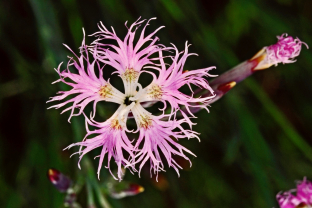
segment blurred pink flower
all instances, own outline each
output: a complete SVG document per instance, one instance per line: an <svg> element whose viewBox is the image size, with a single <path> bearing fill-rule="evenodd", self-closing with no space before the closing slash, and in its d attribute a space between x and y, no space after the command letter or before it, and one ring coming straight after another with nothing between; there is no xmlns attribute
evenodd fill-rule
<svg viewBox="0 0 312 208"><path fill-rule="evenodd" d="M312 183L305 178L304 177L303 181L298 182L297 187L297 189L292 190L285 192L278 193L276 197L278 202L280 206L280 208L308 208L312 207Z"/></svg>
<svg viewBox="0 0 312 208"><path fill-rule="evenodd" d="M48 177L51 183L61 192L67 192L70 188L72 185L72 180L68 177L59 171L55 169L52 168L48 170Z"/></svg>

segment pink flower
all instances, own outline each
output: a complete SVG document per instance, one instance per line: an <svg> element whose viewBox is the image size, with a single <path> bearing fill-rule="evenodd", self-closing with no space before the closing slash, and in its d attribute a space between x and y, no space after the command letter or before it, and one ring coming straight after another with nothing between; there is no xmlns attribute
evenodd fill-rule
<svg viewBox="0 0 312 208"><path fill-rule="evenodd" d="M124 73L128 69L133 69L137 72L141 70L142 66L152 63L149 57L153 54L161 50L160 45L154 44L160 39L157 37L152 38L157 32L165 26L160 27L150 34L144 37L146 28L151 20L155 19L157 18L152 18L148 20L144 27L136 44L133 43L136 31L145 20L140 20L140 18L135 22L128 28L128 32L123 41L120 38L119 39L112 26L112 33L104 26L101 21L99 26L100 31L93 34L94 36L99 38L93 42L95 48L93 51L103 63L108 64L115 68L120 74ZM117 45L107 44L101 42L109 39L117 41ZM151 41L148 46L147 45L144 49L143 45L150 41ZM125 23L126 27L127 27L127 22Z"/></svg>
<svg viewBox="0 0 312 208"><path fill-rule="evenodd" d="M164 46L155 44L160 39L157 37L153 37L156 33L158 31L164 27L163 25L150 34L145 37L145 30L151 20L155 19L157 18L152 18L148 20L144 27L136 44L134 44L134 40L135 34L137 30L145 21L139 19L135 22L128 28L126 22L125 25L129 30L123 41L119 38L112 27L112 33L104 26L102 22L98 26L100 30L92 35L99 39L93 42L93 48L90 49L96 57L102 62L111 66L115 68L119 74L123 79L124 85L127 86L125 94L128 95L130 90L135 90L136 86L130 83L136 83L140 72L143 66L149 64L153 64L152 60L150 56L162 50L165 50ZM117 45L101 43L108 40L115 40L117 43ZM146 44L148 46L143 46Z"/></svg>
<svg viewBox="0 0 312 208"><path fill-rule="evenodd" d="M284 192L277 194L277 200L280 206L280 208L308 208L312 207L312 183L305 178L297 184L297 189L288 191L283 193ZM292 193L296 192L296 194Z"/></svg>
<svg viewBox="0 0 312 208"><path fill-rule="evenodd" d="M154 43L159 39L153 36L161 27L144 38L145 29L151 19L144 26L138 41L134 44L133 39L138 28L145 20L135 22L128 28L128 32L123 41L117 37L116 32L109 32L101 22L100 31L94 34L98 39L90 46L86 47L83 40L82 52L78 62L71 60L70 65L74 65L78 70L79 75L68 71L63 72L57 71L61 77L61 81L73 87L70 91L62 92L62 95L54 97L51 101L63 99L69 95L78 94L75 98L51 107L58 108L72 102L74 104L65 110L72 110L71 116L81 114L88 103L93 102L93 113L90 119L86 117L87 134L84 140L66 147L81 146L77 153L81 156L78 165L82 157L93 149L100 147L102 151L99 156L98 177L106 154L108 156L107 167L115 179L122 180L122 166L129 168L135 172L135 165L139 164L139 174L145 163L149 160L151 173L157 174L164 169L164 163L159 155L163 155L169 166L174 168L178 174L180 167L172 156L177 155L191 161L184 153L194 155L191 151L179 144L177 140L184 138L198 138L198 132L182 128L182 123L188 123L191 128L193 124L187 114L180 109L183 105L192 117L189 107L199 107L207 109L206 105L214 96L211 88L205 78L212 75L207 74L213 67L188 71L183 70L187 57L194 54L189 54L187 42L182 57L175 46L168 48ZM120 107L109 119L102 123L93 121L97 102L102 100L117 103ZM102 62L115 68L124 85L124 92L120 92L102 77ZM178 91L182 86L188 85L191 90L191 84L211 92L211 96L195 98ZM154 102L159 101L164 102L164 107L156 116L145 110L142 104L146 102ZM150 73L154 78L150 85L144 88L138 81L141 73ZM167 69L162 52L172 49L177 53L171 58L172 62ZM137 125L137 130L129 130L126 126L130 111ZM117 177L112 173L110 163L112 157L117 165ZM132 133L140 132L137 140L130 141L128 137ZM117 45L101 43L109 38L117 41ZM87 48L92 53L95 60L90 64ZM99 77L94 71L94 64L99 67ZM167 101L170 105L171 112L166 115ZM88 125L94 126L97 130L89 131ZM183 117L180 121L176 115L179 111ZM64 78L70 78L73 82L67 82ZM150 58L151 54L158 55L158 57ZM82 61L87 60L86 69ZM78 113L73 113L76 108L80 109ZM154 73L155 69L159 73Z"/></svg>
<svg viewBox="0 0 312 208"><path fill-rule="evenodd" d="M134 158L133 151L133 147L126 134L126 130L125 123L126 118L123 116L119 116L123 114L124 105L120 105L120 106L113 116L112 116L103 123L99 123L93 120L86 119L87 123L98 128L98 129L91 131L87 128L87 133L84 140L80 142L69 145L66 149L68 149L74 146L80 146L79 151L73 154L79 154L78 166L80 169L80 162L83 156L92 150L101 146L102 150L99 156L99 163L97 173L99 178L101 169L105 155L107 154L107 164L106 168L108 168L113 177L117 180L117 179L121 180L123 176L122 166L126 165L132 167L132 165L129 161L129 159L125 159L124 153L125 151L130 158ZM113 174L111 171L110 164L112 157L113 157L117 165L117 178ZM93 138L85 139L89 136L95 134L99 134Z"/></svg>
<svg viewBox="0 0 312 208"><path fill-rule="evenodd" d="M148 68L154 69L159 72L159 76L157 78L154 73L151 73L154 78L150 85L145 88L142 93L139 99L140 102L145 102L162 101L166 108L166 102L169 102L171 106L171 113L180 109L179 105L185 107L188 113L194 117L189 108L191 107L202 108L206 109L208 112L207 106L210 100L215 97L214 93L212 89L209 85L205 77L213 77L214 75L207 74L210 70L215 69L215 67L211 67L189 71L183 69L187 58L192 55L198 55L193 53L188 53L188 46L186 41L184 51L180 53L177 48L173 44L173 47L176 53L174 57L171 57L173 62L168 68L165 63L163 58L160 59L160 67L153 66L145 67ZM210 92L211 96L195 98L189 95L187 95L179 91L179 90L183 85L187 85L193 94L193 91L191 85L192 84L200 88L208 90ZM189 117L181 111L181 112L185 119ZM163 57L160 50L160 57ZM188 120L188 122L191 126L191 122ZM183 54L180 58L181 53Z"/></svg>
<svg viewBox="0 0 312 208"><path fill-rule="evenodd" d="M276 44L266 47L264 47L262 51L259 52L256 56L261 54L266 52L266 54L265 58L261 61L255 69L264 69L269 67L273 65L277 66L277 64L281 63L285 64L286 63L292 63L296 61L294 58L298 56L299 56L301 49L303 43L307 48L309 48L307 44L299 40L299 38L294 38L290 36L288 36L288 38L286 33L285 33L280 36L277 36L278 41Z"/></svg>
<svg viewBox="0 0 312 208"><path fill-rule="evenodd" d="M96 106L97 102L102 101L114 102L120 104L122 104L124 100L123 94L118 90L113 87L109 82L104 80L103 75L103 67L100 66L97 60L90 62L88 52L85 43L84 39L81 47L82 51L79 58L68 46L64 45L77 57L78 61L71 57L67 64L67 68L63 71L61 71L61 62L56 70L60 77L60 79L52 83L62 82L72 87L72 89L68 91L60 91L57 96L51 98L48 102L56 101L60 101L71 95L76 95L72 98L59 104L53 105L47 109L54 108L58 109L70 103L72 104L68 107L61 112L63 113L71 109L71 113L69 119L70 120L72 116L80 115L83 111L87 104L94 102L93 107L93 113L95 114L96 110ZM73 66L77 69L78 73L72 73L69 68L69 67ZM96 66L99 72L99 76L96 75L95 70ZM75 108L79 108L78 113L74 113ZM71 81L66 81L68 79Z"/></svg>
<svg viewBox="0 0 312 208"><path fill-rule="evenodd" d="M186 130L180 125L186 121L185 119L177 120L168 120L166 119L172 115L169 115L154 116L143 108L139 103L133 106L132 111L133 114L140 132L139 137L134 148L137 153L135 156L136 158L134 163L140 163L139 172L139 176L141 170L145 163L149 160L150 162L150 171L157 175L159 171L164 171L164 164L160 156L160 152L164 155L169 167L173 167L179 176L179 168L182 169L172 157L174 155L180 156L189 161L191 166L191 160L183 153L186 152L196 157L192 152L179 144L175 140L186 138L195 138L199 139L197 135L198 133L190 130ZM142 148L138 147L143 144Z"/></svg>

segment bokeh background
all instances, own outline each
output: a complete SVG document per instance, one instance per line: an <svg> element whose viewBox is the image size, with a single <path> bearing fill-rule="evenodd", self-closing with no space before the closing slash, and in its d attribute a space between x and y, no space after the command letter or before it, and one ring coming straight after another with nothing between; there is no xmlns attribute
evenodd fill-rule
<svg viewBox="0 0 312 208"><path fill-rule="evenodd" d="M70 113L60 114L60 110L46 110L46 101L63 87L59 84L51 85L58 77L53 69L62 61L67 62L67 55L71 54L61 43L65 43L77 52L82 39L82 27L90 34L97 31L97 23L101 20L107 27L112 26L121 37L126 34L125 21L134 22L140 15L145 19L157 17L146 30L150 32L162 25L167 26L157 34L163 44L167 45L172 42L182 51L186 40L192 44L190 51L198 53L200 57L190 57L186 64L187 70L210 66L218 66L213 74L220 74L243 61L250 58L264 46L276 43L276 36L285 32L302 40L312 47L312 0L221 0L217 1L159 0L146 1L100 0L87 1L61 0L31 0L27 1L11 0L1 0L0 5L0 54L1 60L0 83L0 201L1 207L63 207L64 194L58 192L51 184L46 175L49 168L56 168L76 181L81 172L77 167L77 157L68 158L73 151L61 151L69 144L81 140L85 132L83 117L73 118L71 124L66 121ZM299 180L306 176L312 180L311 122L312 118L312 56L311 51L304 48L296 63L287 65L280 65L255 74L238 85L220 100L212 105L209 115L203 111L198 113L195 130L201 133L201 143L195 139L180 142L196 154L198 158L192 158L193 166L182 171L180 179L171 168L160 175L160 181L156 184L154 179L150 179L148 171L139 178L135 175L127 174L124 179L144 186L145 191L139 195L118 200L108 197L109 202L115 207L243 207L278 207L274 196L281 190L287 190L296 186L294 180ZM77 197L83 208L87 206L85 190ZM103 168L100 184L109 176L107 170ZM110 110L103 108L102 113Z"/></svg>

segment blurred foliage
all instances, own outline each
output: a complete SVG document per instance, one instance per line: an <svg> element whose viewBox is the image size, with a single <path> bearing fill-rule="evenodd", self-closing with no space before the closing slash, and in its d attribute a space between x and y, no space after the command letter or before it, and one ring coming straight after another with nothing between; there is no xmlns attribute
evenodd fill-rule
<svg viewBox="0 0 312 208"><path fill-rule="evenodd" d="M97 24L100 20L107 26L113 26L122 37L126 32L124 21L131 23L141 16L145 18L158 17L147 30L151 31L162 25L167 26L157 34L165 46L172 42L182 51L186 39L192 44L190 51L198 53L200 57L190 57L185 67L192 69L216 65L215 74L220 74L252 56L264 46L274 44L276 40L275 36L285 32L293 36L297 36L308 44L312 46L312 0L221 0L217 1L157 0L148 1L128 0L102 0L86 1L62 0L31 1L1 0L0 5L0 49L2 68L0 74L0 118L1 122L0 143L0 193L0 205L7 207L62 207L64 196L53 187L47 178L46 173L49 168L57 168L76 181L84 170L80 171L77 167L77 157L70 159L69 155L74 151L61 151L72 142L81 140L85 133L83 117L73 118L71 124L67 123L68 114L60 115L60 110L46 110L46 101L64 86L49 84L58 78L53 69L61 62L67 62L66 56L70 54L61 43L65 43L77 52L82 39L82 26L89 35L97 30ZM180 142L196 154L191 168L181 160L182 165L187 169L182 171L179 179L172 169L160 174L158 183L149 177L148 167L139 179L137 175L127 174L125 180L140 184L145 188L145 192L136 196L120 199L107 198L113 207L243 207L278 207L274 195L281 190L287 190L294 186L292 181L306 177L312 179L311 125L312 117L311 99L312 89L312 53L304 48L295 64L281 65L257 73L237 86L221 100L211 106L211 113L199 112L195 130L201 133L201 144L194 140ZM78 199L84 208L91 199L85 196L91 191L87 184ZM100 184L109 176L108 170L103 169ZM91 153L90 158L97 154Z"/></svg>

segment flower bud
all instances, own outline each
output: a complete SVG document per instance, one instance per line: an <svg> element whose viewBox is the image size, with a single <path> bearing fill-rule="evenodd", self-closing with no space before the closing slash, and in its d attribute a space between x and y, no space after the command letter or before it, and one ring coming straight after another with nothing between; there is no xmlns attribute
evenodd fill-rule
<svg viewBox="0 0 312 208"><path fill-rule="evenodd" d="M55 169L49 169L48 172L48 177L52 184L61 192L66 192L68 190L72 183L71 179L63 174L59 171Z"/></svg>
<svg viewBox="0 0 312 208"><path fill-rule="evenodd" d="M112 198L119 199L129 196L133 196L143 192L145 188L137 184L131 183L122 182L120 183L109 184L109 187L110 195Z"/></svg>
<svg viewBox="0 0 312 208"><path fill-rule="evenodd" d="M252 61L258 59L259 63L255 68L255 70L259 70L268 68L273 65L277 66L277 64L281 63L285 64L286 63L291 63L296 62L295 57L299 56L301 49L303 43L308 49L308 45L300 40L299 38L293 38L285 33L280 36L277 36L278 42L275 44L265 47L261 50L252 58L248 61Z"/></svg>

